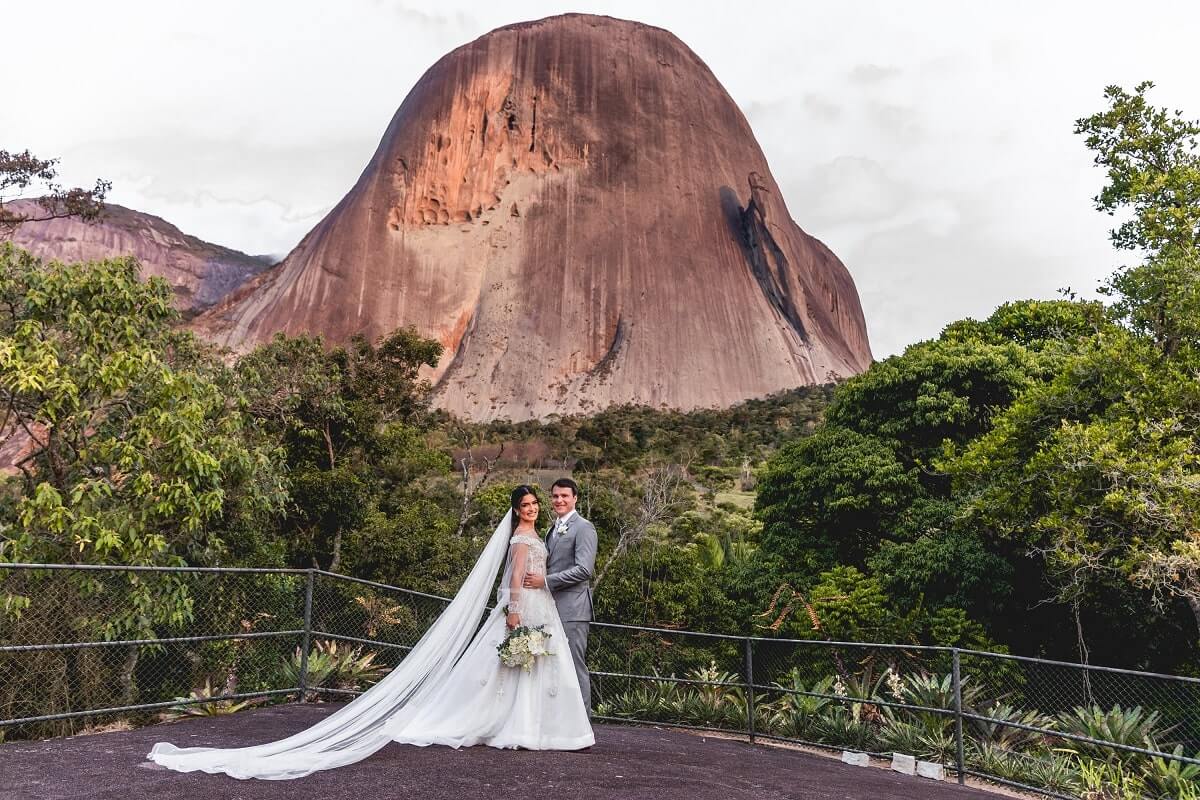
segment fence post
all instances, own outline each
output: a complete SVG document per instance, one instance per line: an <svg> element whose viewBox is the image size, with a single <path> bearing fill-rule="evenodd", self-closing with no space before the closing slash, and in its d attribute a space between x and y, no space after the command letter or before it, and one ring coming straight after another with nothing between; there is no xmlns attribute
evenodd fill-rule
<svg viewBox="0 0 1200 800"><path fill-rule="evenodd" d="M964 764L963 717L962 704L960 650L955 646L952 650L952 677L954 696L956 755L956 765L958 782L961 786L965 783Z"/></svg>
<svg viewBox="0 0 1200 800"><path fill-rule="evenodd" d="M751 743L755 742L755 700L754 687L755 683L754 676L752 645L752 640L747 636L744 640L745 644L745 663L747 722L747 731Z"/></svg>
<svg viewBox="0 0 1200 800"><path fill-rule="evenodd" d="M312 606L314 583L314 571L310 567L306 572L306 582L303 633L299 674L300 703L306 702L307 676L310 643L310 636L312 628Z"/></svg>

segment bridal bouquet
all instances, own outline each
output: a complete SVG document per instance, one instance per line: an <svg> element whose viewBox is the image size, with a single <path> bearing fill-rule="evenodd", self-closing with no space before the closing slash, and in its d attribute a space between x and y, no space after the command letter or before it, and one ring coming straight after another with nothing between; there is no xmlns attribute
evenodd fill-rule
<svg viewBox="0 0 1200 800"><path fill-rule="evenodd" d="M544 630L544 626L539 625L535 627L520 626L509 631L504 640L497 648L500 660L505 666L520 667L528 673L537 657L551 655L552 651L547 646L548 640L552 635Z"/></svg>

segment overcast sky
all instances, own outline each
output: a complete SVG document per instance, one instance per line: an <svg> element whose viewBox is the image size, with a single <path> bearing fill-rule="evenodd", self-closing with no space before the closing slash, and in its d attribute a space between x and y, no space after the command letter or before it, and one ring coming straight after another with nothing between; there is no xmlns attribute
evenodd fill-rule
<svg viewBox="0 0 1200 800"><path fill-rule="evenodd" d="M1075 119L1103 108L1103 87L1154 79L1153 100L1200 118L1200 88L1194 56L1200 25L1200 3L1190 2L940 2L504 2L298 2L42 2L5 7L5 86L0 112L0 148L59 157L65 182L89 185L98 175L113 180L112 201L164 217L186 232L251 253L285 254L353 185L402 99L424 71L447 51L504 24L571 11L599 13L655 24L673 31L707 63L747 116L796 221L838 253L857 281L876 357L883 358L965 316L984 316L1006 299L1054 297L1066 285L1089 294L1122 258L1107 243L1111 220L1092 210L1091 199L1104 179L1072 128Z"/></svg>

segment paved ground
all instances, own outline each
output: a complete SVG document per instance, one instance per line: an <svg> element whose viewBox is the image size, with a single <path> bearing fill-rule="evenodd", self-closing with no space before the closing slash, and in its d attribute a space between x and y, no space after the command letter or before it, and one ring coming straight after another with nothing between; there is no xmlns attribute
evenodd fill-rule
<svg viewBox="0 0 1200 800"><path fill-rule="evenodd" d="M241 745L274 739L304 728L337 706L287 705L250 710L228 717L190 719L133 730L35 742L16 742L0 745L0 800L271 800L300 797L321 800L390 800L408 798L435 800L533 798L548 800L648 798L655 800L869 800L903 797L924 800L997 800L995 794L876 769L849 767L833 759L797 751L640 726L597 725L597 745L579 753L507 751L478 747L461 750L390 745L363 762L292 781L240 781L219 775L175 773L143 760L153 743L164 739L179 745Z"/></svg>

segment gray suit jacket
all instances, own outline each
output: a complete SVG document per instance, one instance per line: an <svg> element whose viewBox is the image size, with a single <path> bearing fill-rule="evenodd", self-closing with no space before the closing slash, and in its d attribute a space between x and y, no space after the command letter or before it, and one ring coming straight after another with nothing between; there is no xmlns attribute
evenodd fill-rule
<svg viewBox="0 0 1200 800"><path fill-rule="evenodd" d="M593 525L576 512L568 521L566 532L555 541L552 535L553 527L546 537L548 552L546 583L555 600L559 615L563 622L590 622L593 617L592 596L590 582L594 572L597 549L597 534Z"/></svg>

